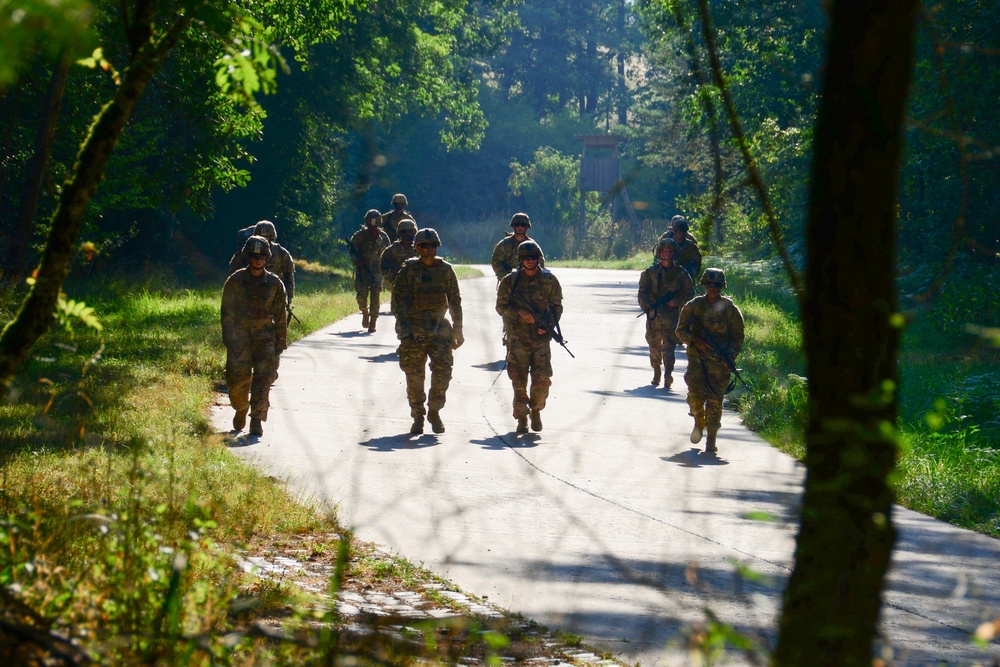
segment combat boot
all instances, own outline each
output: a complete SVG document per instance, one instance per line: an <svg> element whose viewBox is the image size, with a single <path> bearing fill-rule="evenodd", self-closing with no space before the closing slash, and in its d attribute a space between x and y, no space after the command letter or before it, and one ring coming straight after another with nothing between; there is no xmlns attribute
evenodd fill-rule
<svg viewBox="0 0 1000 667"><path fill-rule="evenodd" d="M518 418L517 428L515 432L518 434L526 434L529 432L528 425L528 420L527 416L522 416Z"/></svg>
<svg viewBox="0 0 1000 667"><path fill-rule="evenodd" d="M445 432L445 427L437 410L430 410L426 418L431 425L433 433L439 434Z"/></svg>
<svg viewBox="0 0 1000 667"><path fill-rule="evenodd" d="M367 308L362 308L362 320L361 327L367 329L370 325L369 312Z"/></svg>
<svg viewBox="0 0 1000 667"><path fill-rule="evenodd" d="M543 430L543 426L539 410L532 409L530 412L531 429L536 432L540 432Z"/></svg>
<svg viewBox="0 0 1000 667"><path fill-rule="evenodd" d="M245 426L248 412L248 408L240 410L237 410L233 418L233 422L232 423L235 430L238 431L242 430Z"/></svg>
<svg viewBox="0 0 1000 667"><path fill-rule="evenodd" d="M673 377L670 373L666 373L663 385L665 389L670 389L672 385L673 381Z"/></svg>
<svg viewBox="0 0 1000 667"><path fill-rule="evenodd" d="M424 418L422 415L418 415L413 418L413 422L410 429L410 434L422 434L424 425Z"/></svg>
<svg viewBox="0 0 1000 667"><path fill-rule="evenodd" d="M698 444L701 440L703 435L703 426L696 421L693 429L690 436L690 442L694 444Z"/></svg>
<svg viewBox="0 0 1000 667"><path fill-rule="evenodd" d="M372 333L376 331L376 323L377 317L374 313L370 317L369 323L367 329L368 333Z"/></svg>
<svg viewBox="0 0 1000 667"><path fill-rule="evenodd" d="M254 435L258 436L263 435L263 431L262 424L261 420L255 417L251 417L249 431L250 435Z"/></svg>
<svg viewBox="0 0 1000 667"><path fill-rule="evenodd" d="M651 381L651 385L655 387L658 386L661 380L661 371L659 367L653 368L653 377Z"/></svg>
<svg viewBox="0 0 1000 667"><path fill-rule="evenodd" d="M717 452L716 439L718 428L709 427L707 430L707 434L706 447L705 451L708 453L713 453Z"/></svg>

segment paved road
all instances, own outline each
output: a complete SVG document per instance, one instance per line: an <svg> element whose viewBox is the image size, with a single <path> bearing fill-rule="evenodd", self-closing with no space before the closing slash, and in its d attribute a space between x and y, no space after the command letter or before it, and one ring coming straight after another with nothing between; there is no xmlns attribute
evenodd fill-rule
<svg viewBox="0 0 1000 667"><path fill-rule="evenodd" d="M775 620L792 557L803 468L743 428L734 413L727 413L719 438L720 457L708 458L691 445L682 374L686 363L681 351L672 391L651 388L642 319L636 319L637 272L557 269L565 297L564 332L576 359L553 345L555 377L543 433L516 437L510 408L511 390L503 366L493 278L463 280L466 344L456 352L455 373L444 411L446 434L412 436L391 316L382 316L376 334L363 333L356 314L297 342L284 354L264 437L235 439L233 448L302 491L337 505L340 518L364 539L379 542L476 594L552 627L584 635L588 642L642 666L686 664L681 628L704 619L706 608L742 632L758 635L773 645ZM975 646L968 637L981 622L1000 617L1000 542L901 509L896 516L901 532L881 627L898 664L926 664L938 659L957 665L1000 660L999 645ZM226 431L233 412L227 406L213 412L217 429ZM739 577L741 567L763 575L759 582Z"/></svg>

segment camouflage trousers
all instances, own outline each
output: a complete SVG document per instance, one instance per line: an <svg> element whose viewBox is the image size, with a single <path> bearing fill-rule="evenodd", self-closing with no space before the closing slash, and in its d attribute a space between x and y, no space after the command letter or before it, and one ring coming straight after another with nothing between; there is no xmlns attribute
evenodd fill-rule
<svg viewBox="0 0 1000 667"><path fill-rule="evenodd" d="M364 311L370 309L371 313L377 315L380 307L380 296L382 288L382 280L373 280L362 267L357 267L355 273L355 280L354 282L357 302L360 310Z"/></svg>
<svg viewBox="0 0 1000 667"><path fill-rule="evenodd" d="M647 318L645 338L649 347L649 357L650 365L654 370L663 366L668 377L672 373L675 363L675 346L681 342L675 332L678 320L678 309L671 309L671 313L667 314L660 312L653 318Z"/></svg>
<svg viewBox="0 0 1000 667"><path fill-rule="evenodd" d="M269 391L275 379L277 366L274 345L274 334L272 330L251 331L228 344L225 375L232 407L238 411L245 410L249 407L251 417L266 421L269 408Z"/></svg>
<svg viewBox="0 0 1000 667"><path fill-rule="evenodd" d="M724 363L708 358L704 358L695 353L692 345L688 349L688 367L684 377L688 390L687 403L698 427L717 428L721 427L722 403L731 378L731 372Z"/></svg>
<svg viewBox="0 0 1000 667"><path fill-rule="evenodd" d="M446 393L450 383L454 359L451 344L451 327L442 326L436 335L418 335L402 340L397 351L399 358L399 365L406 375L406 388L411 417L423 416L425 412L424 404L426 400L428 410L440 410L446 403ZM425 377L428 357L431 376L429 399L425 391Z"/></svg>
<svg viewBox="0 0 1000 667"><path fill-rule="evenodd" d="M506 361L507 365L507 373L512 383L513 391L513 416L518 419L528 416L530 410L541 410L545 407L552 382L551 350L549 339L521 340L508 336ZM528 388L529 376L531 381L530 394Z"/></svg>

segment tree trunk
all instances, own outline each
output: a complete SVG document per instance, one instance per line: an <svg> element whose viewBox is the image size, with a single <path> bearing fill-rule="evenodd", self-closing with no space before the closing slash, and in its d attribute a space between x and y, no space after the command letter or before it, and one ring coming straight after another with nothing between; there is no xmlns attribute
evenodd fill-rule
<svg viewBox="0 0 1000 667"><path fill-rule="evenodd" d="M57 126L59 114L71 63L69 55L65 54L58 62L53 73L36 139L34 152L30 162L28 178L15 224L10 237L5 264L8 279L15 278L23 272L27 249L32 237L38 203L40 198Z"/></svg>
<svg viewBox="0 0 1000 667"><path fill-rule="evenodd" d="M895 207L901 146L901 127L911 71L916 0L892 0L876 3L838 1L832 7L823 91L816 126L807 231L808 261L802 316L809 382L810 413L807 431L807 473L794 567L784 598L775 664L789 666L870 666L883 586L895 538L891 516L893 496L888 480L896 459L898 317L894 284L896 216Z"/></svg>
<svg viewBox="0 0 1000 667"><path fill-rule="evenodd" d="M48 237L36 276L36 280L13 320L0 333L0 398L4 397L17 370L26 359L31 348L52 323L52 315L69 268L69 263L85 211L103 175L105 167L129 117L166 56L192 21L192 17L186 16L177 20L160 40L147 42L136 54L131 64L125 71L114 97L97 115L81 148L70 179L65 183L55 211L51 219Z"/></svg>

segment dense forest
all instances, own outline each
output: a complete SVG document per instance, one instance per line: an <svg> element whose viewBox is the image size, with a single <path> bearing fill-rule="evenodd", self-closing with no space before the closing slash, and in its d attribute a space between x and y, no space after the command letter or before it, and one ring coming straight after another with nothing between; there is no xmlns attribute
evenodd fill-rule
<svg viewBox="0 0 1000 667"><path fill-rule="evenodd" d="M874 7L788 1L588 0L351 0L139 1L24 0L0 5L0 252L6 291L24 304L0 337L0 378L7 382L50 323L57 299L98 276L116 276L141 282L154 275L178 286L221 283L239 228L269 218L295 258L330 267L348 266L344 242L368 208L387 210L393 193L405 193L419 226L434 226L443 236L443 254L461 261L483 262L516 210L530 214L533 234L551 259L624 258L647 253L674 214L687 215L706 255L778 261L801 312L810 380L806 504L830 509L830 491L863 484L856 532L842 538L871 546L872 562L822 578L827 561L807 558L827 524L851 527L855 514L815 514L803 527L778 650L783 664L819 664L825 649L789 639L832 626L859 640L851 652L824 654L828 664L865 664L893 534L869 519L887 516L896 443L881 426L897 422L897 350L905 324L920 318L962 359L993 354L1000 329L1000 222L1000 128L995 119L1000 5L984 0L954 0L929 6L901 0ZM621 179L607 193L581 189L582 137L613 135ZM995 416L975 428L995 435L1000 374L986 373L953 381L947 397L961 410ZM863 580L839 606L824 604L837 589L837 575ZM837 416L861 425L851 443L828 431ZM976 406L964 398L963 382L978 382ZM860 442L863 466L847 466Z"/></svg>
<svg viewBox="0 0 1000 667"><path fill-rule="evenodd" d="M264 218L276 221L282 241L300 257L330 263L344 261L342 240L367 208L388 209L392 193L404 192L419 223L440 227L453 257L482 261L513 211L527 211L546 250L555 257L627 255L652 238L675 212L687 215L711 251L749 250L763 256L776 251L758 197L746 178L741 151L713 79L695 11L683 3L578 1L422 3L397 1L343 3L339 20L330 23L321 2L315 12L282 17L281 2L246 3L273 36L268 46L283 58L262 81L276 89L247 106L216 88L219 48L209 35L196 35L173 51L130 119L86 217L79 239L97 249L97 267L137 269L167 246L184 258L198 250L200 260L174 270L202 273L225 263L237 229ZM904 292L916 294L939 288L943 272L954 260L993 263L999 230L988 212L997 205L996 124L991 121L994 52L989 41L999 18L992 2L947 2L924 11L917 33L917 61L910 101L899 219ZM4 159L0 176L0 220L6 275L18 275L34 263L46 223L93 114L114 87L114 74L127 66L129 32L117 2L93 4L93 32L78 34L66 49L40 53L5 86L0 107ZM735 2L712 8L717 50L748 147L768 189L774 218L799 259L826 15L818 4ZM612 134L620 137L621 174L641 226L612 219L608 193L579 192L580 134ZM104 68L78 64L99 44ZM26 52L52 45L22 44ZM931 253L920 239L935 239Z"/></svg>

